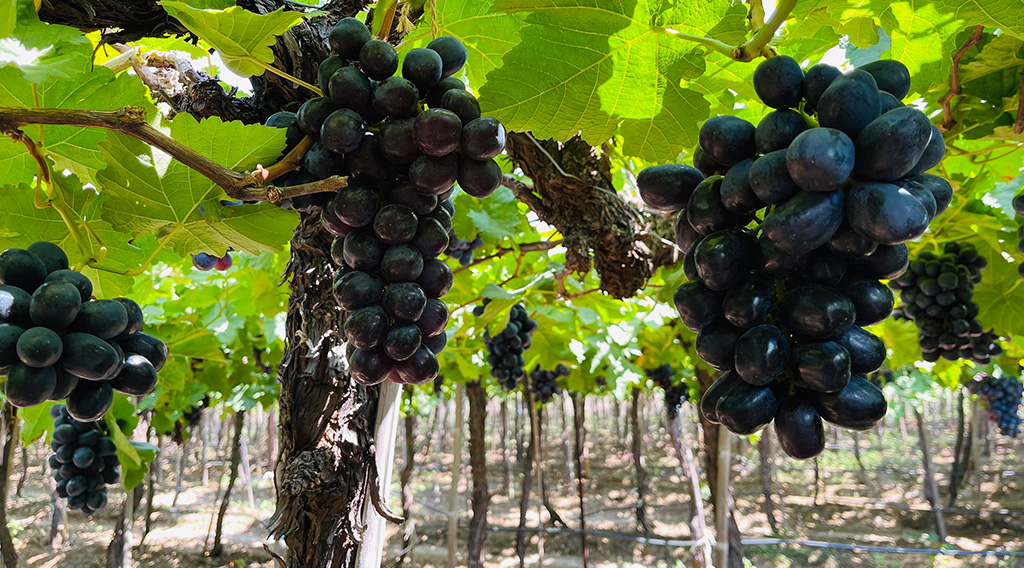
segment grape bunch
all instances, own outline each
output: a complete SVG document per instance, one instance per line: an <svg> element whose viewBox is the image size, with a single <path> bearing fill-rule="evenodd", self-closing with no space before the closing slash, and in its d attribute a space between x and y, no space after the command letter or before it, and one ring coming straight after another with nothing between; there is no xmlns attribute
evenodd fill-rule
<svg viewBox="0 0 1024 568"><path fill-rule="evenodd" d="M464 267L472 263L473 259L473 251L483 247L483 242L479 234L471 241L468 241L455 237L453 232L449 232L449 242L448 246L444 252L446 255L459 261L460 265Z"/></svg>
<svg viewBox="0 0 1024 568"><path fill-rule="evenodd" d="M268 118L266 125L286 129L286 144L291 148L307 136L315 141L298 169L278 181L285 187L337 176L348 176L348 185L338 191L291 199L290 206L303 212L319 211L322 226L336 237L330 253L337 266L332 289L337 303L347 314L344 326L350 372L356 382L369 386L388 379L398 383L423 384L434 379L439 370L437 355L446 347L448 310L441 299L453 284L453 271L439 256L448 248L454 210L451 198L456 182L465 193L483 199L500 185L502 172L494 158L504 150L506 130L496 119L482 116L476 99L455 75L467 61L467 49L457 37L437 37L424 48L410 49L402 63L400 76L398 53L387 42L371 38L367 25L353 18L343 18L328 34L333 55L320 63L317 77L324 96L307 101L294 113L280 112Z"/></svg>
<svg viewBox="0 0 1024 568"><path fill-rule="evenodd" d="M745 436L773 423L786 454L798 459L813 457L824 449L823 419L844 428L869 429L885 415L887 404L883 394L864 377L882 364L887 350L881 340L863 328L887 319L894 305L893 293L880 280L896 278L908 268L907 242L923 234L934 217L946 209L953 194L949 182L926 172L939 162L945 151L942 135L923 112L899 102L910 92L908 68L896 61L877 61L844 75L836 68L819 63L804 71L792 57L778 56L766 59L754 70L753 87L763 102L773 109L756 126L736 116L715 116L701 126L692 166L680 164L657 165L640 172L635 183L648 207L676 214L676 237L688 281L680 286L673 299L684 323L697 334L696 351L707 362L724 373L700 401L705 417Z"/></svg>
<svg viewBox="0 0 1024 568"><path fill-rule="evenodd" d="M539 365L530 373L531 387L537 401L542 404L546 403L552 399L559 391L558 377L563 376L567 376L571 373L568 368L559 363L554 370L542 370Z"/></svg>
<svg viewBox="0 0 1024 568"><path fill-rule="evenodd" d="M652 369L647 369L645 372L648 378L658 387L662 389L667 389L671 387L675 373L675 372L671 365L666 364Z"/></svg>
<svg viewBox="0 0 1024 568"><path fill-rule="evenodd" d="M68 258L61 248L49 242L37 242L24 249L9 249L0 254L0 376L7 375L2 390L9 402L16 407L34 406L49 400L67 400L66 411L77 420L87 422L98 420L112 404L114 391L137 396L148 394L157 385L157 373L166 361L167 349L159 339L142 332L144 316L141 307L131 299L93 300L93 283L86 276L69 268Z"/></svg>
<svg viewBox="0 0 1024 568"><path fill-rule="evenodd" d="M1012 205L1017 217L1024 218L1024 192L1015 196L1012 202ZM1020 225L1017 230L1018 246L1018 251L1024 254L1024 225ZM1024 280L1024 262L1018 265L1018 273L1021 279Z"/></svg>
<svg viewBox="0 0 1024 568"><path fill-rule="evenodd" d="M204 271L216 270L219 271L227 271L233 264L233 260L228 251L221 257L202 252L192 255L192 261L193 265L197 270Z"/></svg>
<svg viewBox="0 0 1024 568"><path fill-rule="evenodd" d="M646 371L647 376L653 381L655 385L663 390L665 405L669 420L677 418L680 406L689 399L689 390L684 381L676 384L673 380L675 376L675 372L671 365L666 364Z"/></svg>
<svg viewBox="0 0 1024 568"><path fill-rule="evenodd" d="M108 500L107 485L117 483L119 479L119 464L116 447L109 435L109 428L104 421L79 421L72 416L64 404L57 404L50 408L50 416L54 418L51 447L54 452L49 458L48 462L56 482L56 491L59 497L68 499L68 509L83 511L88 516L104 507Z"/></svg>
<svg viewBox="0 0 1024 568"><path fill-rule="evenodd" d="M973 288L981 279L981 271L987 264L985 258L979 255L972 244L946 243L941 255L923 251L904 274L890 282L892 289L900 291L901 311L903 316L913 321L918 329L918 338L924 360L934 362L941 357L951 361L962 358L984 364L989 363L991 356L1001 353L995 334L990 331L986 333L977 319L980 307L972 300Z"/></svg>
<svg viewBox="0 0 1024 568"><path fill-rule="evenodd" d="M490 373L505 390L515 390L519 381L525 377L525 360L523 356L524 351L530 347L532 335L537 327L537 322L529 317L524 305L520 303L511 308L509 323L502 332L492 337L486 329L483 339L488 352L487 361L491 368ZM473 313L478 317L483 315L485 307L491 300L485 297L483 304L474 308Z"/></svg>
<svg viewBox="0 0 1024 568"><path fill-rule="evenodd" d="M1015 437L1019 434L1022 420L1019 411L1024 393L1024 386L1018 377L1006 376L996 378L982 372L966 385L970 391L978 395L986 404L989 420L998 425L1001 435Z"/></svg>

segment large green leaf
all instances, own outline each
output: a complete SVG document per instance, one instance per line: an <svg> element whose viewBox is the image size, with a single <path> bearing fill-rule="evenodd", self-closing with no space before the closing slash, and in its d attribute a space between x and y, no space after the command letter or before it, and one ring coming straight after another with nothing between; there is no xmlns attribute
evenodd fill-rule
<svg viewBox="0 0 1024 568"><path fill-rule="evenodd" d="M133 236L152 234L159 239L166 239L170 247L180 255L206 251L221 254L229 247L254 254L262 250L280 251L290 238L297 223L295 214L267 203L227 207L219 202L227 196L220 187L187 166L127 136L112 133L100 147L109 165L99 173L100 186L113 197L104 203L102 217L118 229ZM210 118L198 123L190 114L179 114L171 124L170 134L176 140L222 165L241 171L274 162L284 146L283 130Z"/></svg>
<svg viewBox="0 0 1024 568"><path fill-rule="evenodd" d="M169 14L176 18L192 32L216 49L227 67L234 73L244 76L261 76L268 66L273 64L275 58L271 48L275 44L277 36L282 34L302 21L304 14L296 11L286 11L282 8L267 14L257 14L236 6L223 9L208 9L196 8L185 2L173 0L166 0L159 2Z"/></svg>
<svg viewBox="0 0 1024 568"><path fill-rule="evenodd" d="M449 0L434 4L437 12L428 9L416 28L403 43L403 49L425 46L433 37L433 30L436 25L438 36L450 35L459 38L466 46L469 55L466 68L470 84L479 87L491 71L501 66L503 56L518 43L520 31L526 15L517 13L494 13L490 11L492 2L485 0Z"/></svg>
<svg viewBox="0 0 1024 568"><path fill-rule="evenodd" d="M100 244L93 240L84 226L86 222L107 249L107 256L101 264L105 270L97 270L86 266L81 271L93 281L95 295L100 298L110 298L127 295L133 281L123 274L136 268L142 263L145 256L141 250L129 242L129 236L115 230L106 222L99 218L100 206L105 196L99 195L92 189L84 189L79 181L73 177L55 177L56 190L60 192L73 223L79 226L81 238L89 240L97 252ZM36 241L47 241L60 245L68 255L73 266L86 258L56 208L37 209L34 204L35 190L27 185L5 187L2 191L3 213L0 217L0 249L15 247L24 248Z"/></svg>
<svg viewBox="0 0 1024 568"><path fill-rule="evenodd" d="M627 138L627 151L649 160L670 160L695 144L699 123L707 117L711 106L701 93L682 82L694 65L687 57L695 45L673 34L707 35L715 27L728 39L734 39L745 21L740 10L731 9L730 1L689 2L671 6L656 1L621 2L614 0L496 0L494 10L508 13L529 12L520 43L505 55L503 66L492 72L481 91L481 104L485 112L502 120L511 130L531 130L540 136L566 139L579 132L591 143L598 145L611 138L621 125Z"/></svg>
<svg viewBox="0 0 1024 568"><path fill-rule="evenodd" d="M1000 29L1005 33L1024 39L1024 3L1017 0L936 0L936 7L943 19L954 19L967 25L983 25L987 27Z"/></svg>
<svg viewBox="0 0 1024 568"><path fill-rule="evenodd" d="M135 77L125 74L116 77L109 69L99 67L73 81L54 79L37 86L33 93L33 84L21 77L19 71L13 67L0 68L0 105L12 106L91 110L113 110L129 105L139 106L145 109L147 116L155 115L155 109L149 101L146 87ZM42 137L37 127L28 127L24 129L53 161L56 171L67 169L86 181L95 182L95 172L103 167L105 163L98 146L109 133L103 129L53 125L43 127ZM9 171L0 173L19 174L17 178L1 177L0 185L30 182L36 168L25 166L27 151L23 144L0 144L0 165L10 164Z"/></svg>
<svg viewBox="0 0 1024 568"><path fill-rule="evenodd" d="M16 0L0 0L0 37L6 37L11 35L15 28L18 20L17 13L17 4Z"/></svg>
<svg viewBox="0 0 1024 568"><path fill-rule="evenodd" d="M70 27L43 23L39 20L33 0L1 0L0 5L0 38L8 38L0 44L0 64L8 64L18 68L26 80L39 83L52 79L70 79L90 70L92 47L88 39L78 30Z"/></svg>

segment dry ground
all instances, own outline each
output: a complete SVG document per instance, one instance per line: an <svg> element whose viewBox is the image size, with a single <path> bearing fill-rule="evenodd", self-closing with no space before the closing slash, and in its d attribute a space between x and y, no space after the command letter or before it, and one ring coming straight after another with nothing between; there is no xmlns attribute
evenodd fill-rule
<svg viewBox="0 0 1024 568"><path fill-rule="evenodd" d="M791 462L779 454L774 455L774 499L780 534L787 538L890 547L935 548L933 518L922 493L920 453L912 427L905 436L898 423L888 423L880 434L877 430L860 439L863 473L852 455L853 438L845 434L835 439L819 462L820 474L816 485L813 462ZM265 522L273 513L272 484L268 476L253 480L255 508L251 506L244 483L237 484L225 527L227 555L221 559L209 559L210 529L218 491L216 467L205 487L195 466L188 468L176 506L171 506L175 491L174 471L165 471L165 482L157 488L151 530L134 554L141 568L220 566L272 568L273 562L264 547ZM688 549L681 546L659 546L630 539L637 534L632 459L620 434L612 433L612 416L606 407L588 418L590 476L585 486L588 528L626 537L588 537L591 566L683 567ZM1023 442L996 436L979 472L972 474L964 484L954 512L946 514L951 546L960 550L1024 550ZM55 548L44 544L49 530L49 498L43 482L44 449L32 447L23 495L7 504L23 567L102 568L121 498L91 519L72 512ZM424 419L418 426L417 474L413 477L416 545L410 556L413 566L446 566L446 517L451 466L450 447L438 454L433 426ZM748 546L749 565L759 567L1024 567L1024 558L929 556L810 548L805 546L769 544ZM645 461L651 477L647 511L654 535L688 541L690 503L655 400L646 416ZM489 519L496 532L489 533L487 562L490 567L516 566L514 529L518 522L518 480L513 470L511 488L504 490L496 421L491 420L490 485L493 495ZM764 515L757 446L737 441L734 474L740 528L749 539L773 535ZM572 528L579 524L575 487L563 477L563 455L559 438L547 439L545 469L552 506ZM564 567L581 566L578 534L547 534L543 540L544 566ZM938 474L944 500L954 437L950 416L941 413L933 432ZM463 471L458 503L465 503L460 518L463 539L469 517L467 471ZM388 552L389 566L401 546L404 527L393 529ZM537 566L541 541L535 533L530 538L528 566ZM698 450L694 424L687 423L683 436ZM537 526L538 510L536 498L528 514L528 526ZM552 417L549 432L561 434L558 415ZM165 455L171 463L179 450L172 446ZM136 526L136 540L142 535L142 516ZM391 501L398 507L398 485ZM16 463L15 483L23 471Z"/></svg>

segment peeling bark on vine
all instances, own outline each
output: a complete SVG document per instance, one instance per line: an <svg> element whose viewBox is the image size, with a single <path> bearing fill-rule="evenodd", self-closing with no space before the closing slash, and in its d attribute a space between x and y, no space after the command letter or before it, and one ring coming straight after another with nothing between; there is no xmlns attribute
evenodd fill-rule
<svg viewBox="0 0 1024 568"><path fill-rule="evenodd" d="M510 159L533 180L532 188L519 183L513 190L517 198L531 207L541 220L556 227L564 237L567 271L584 273L590 270L592 263L601 280L601 290L616 298L631 297L644 287L656 267L674 262L676 248L659 239L659 232L672 239L675 231L666 220L642 215L615 192L610 163L607 155L576 137L564 143L553 140L537 140L528 133L509 134L506 148Z"/></svg>

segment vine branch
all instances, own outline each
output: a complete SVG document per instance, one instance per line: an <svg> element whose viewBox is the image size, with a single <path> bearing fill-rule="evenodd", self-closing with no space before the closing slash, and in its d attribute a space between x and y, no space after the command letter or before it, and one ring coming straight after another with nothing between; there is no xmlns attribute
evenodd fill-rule
<svg viewBox="0 0 1024 568"><path fill-rule="evenodd" d="M283 199L320 192L333 191L347 186L347 176L335 176L311 183L287 187L277 187L265 184L297 168L302 157L312 144L308 138L304 140L278 163L252 172L239 172L223 166L168 136L146 123L144 111L137 107L126 107L113 111L101 111L0 106L0 130L18 141L17 128L33 124L103 128L134 137L169 154L180 162L203 175L222 188L232 198L247 201L266 201L277 203Z"/></svg>
<svg viewBox="0 0 1024 568"><path fill-rule="evenodd" d="M955 53L952 58L952 65L950 75L950 90L939 101L942 110L943 118L941 126L943 131L949 131L956 125L956 121L952 115L951 102L954 96L960 95L962 91L960 77L960 63L970 49L982 41L984 29L983 25L976 26L972 35Z"/></svg>
<svg viewBox="0 0 1024 568"><path fill-rule="evenodd" d="M470 263L455 270L455 274L461 272L475 266L505 255L518 249L520 256L520 260L525 253L534 252L539 252L552 249L563 244L563 239L556 239L558 240L524 243L515 248L508 247L504 248L500 248L494 253L474 260Z"/></svg>

